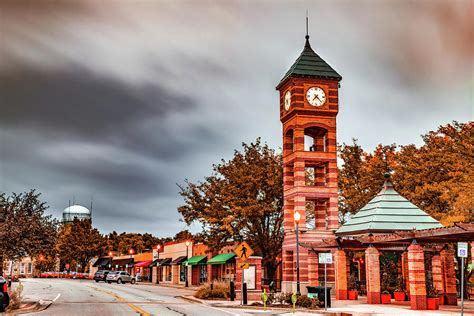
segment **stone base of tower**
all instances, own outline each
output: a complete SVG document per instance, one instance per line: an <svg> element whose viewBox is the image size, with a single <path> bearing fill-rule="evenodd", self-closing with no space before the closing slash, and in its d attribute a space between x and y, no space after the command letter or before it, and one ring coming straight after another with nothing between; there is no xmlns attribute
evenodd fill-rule
<svg viewBox="0 0 474 316"><path fill-rule="evenodd" d="M324 284L324 271L325 265L318 262L318 254L309 248L303 247L301 245L308 245L320 243L324 239L326 240L334 238L333 232L312 230L303 230L299 235L299 247L300 292L307 295L307 286L315 286ZM296 240L295 230L285 233L282 250L282 266L283 270L282 287L282 292L289 293L296 293L297 283L297 265ZM326 265L327 285L334 288L335 280L335 268L334 264ZM322 249L321 252L329 252L330 250Z"/></svg>

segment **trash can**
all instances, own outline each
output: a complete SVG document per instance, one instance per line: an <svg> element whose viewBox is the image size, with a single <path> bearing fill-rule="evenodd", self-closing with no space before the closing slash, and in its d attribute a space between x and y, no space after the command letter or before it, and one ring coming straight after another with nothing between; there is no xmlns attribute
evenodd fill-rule
<svg viewBox="0 0 474 316"><path fill-rule="evenodd" d="M327 287L327 288L320 286L307 286L308 295L306 295L310 298L318 298L320 307L325 307L325 296L327 296L327 307L331 307L331 294L330 296L331 291L331 287Z"/></svg>

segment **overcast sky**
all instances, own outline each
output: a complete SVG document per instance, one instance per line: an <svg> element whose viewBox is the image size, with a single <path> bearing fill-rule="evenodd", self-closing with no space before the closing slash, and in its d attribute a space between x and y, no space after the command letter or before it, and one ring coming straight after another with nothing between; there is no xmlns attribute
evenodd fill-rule
<svg viewBox="0 0 474 316"><path fill-rule="evenodd" d="M159 236L169 236L186 227L176 210L181 201L176 184L188 179L196 181L209 174L213 163L232 156L234 148L260 137L277 150L282 145L278 95L275 86L304 48L305 10L309 10L311 43L314 50L342 75L338 121L338 142L350 142L354 136L366 150L372 150L378 143L421 144L420 135L452 120L468 121L473 119L473 0L431 1L228 1L127 1L4 1L0 3L0 190L7 193L38 189L50 206L49 212L58 218L71 199L87 207L94 198L93 223L103 232L115 231L149 232Z"/></svg>

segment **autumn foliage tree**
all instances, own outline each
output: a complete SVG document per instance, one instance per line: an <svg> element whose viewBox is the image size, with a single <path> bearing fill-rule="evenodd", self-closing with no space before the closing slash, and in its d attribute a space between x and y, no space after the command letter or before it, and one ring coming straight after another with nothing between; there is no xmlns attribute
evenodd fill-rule
<svg viewBox="0 0 474 316"><path fill-rule="evenodd" d="M79 271L84 271L91 259L105 253L102 253L106 241L97 229L93 227L90 219L82 219L74 218L73 222L63 226L59 234L55 249L62 264L69 264L71 268L77 265Z"/></svg>
<svg viewBox="0 0 474 316"><path fill-rule="evenodd" d="M263 256L263 261L269 278L273 278L276 267L276 258L281 250L283 235L282 223L283 207L282 158L258 139L254 143L248 144L243 143L242 151L235 150L233 159L228 161L222 160L219 164L213 165L213 173L202 181L197 183L186 181L186 185L180 187L180 193L184 200L184 204L178 208L187 224L198 223L202 224L202 232L198 235L213 249L218 249L229 242L246 240L256 252Z"/></svg>
<svg viewBox="0 0 474 316"><path fill-rule="evenodd" d="M57 235L57 222L49 215L44 214L47 207L46 203L40 200L40 193L33 190L23 193L13 193L10 197L0 192L0 209L2 216L0 223L0 257L6 260L16 261L26 256L34 257L50 251L54 246Z"/></svg>
<svg viewBox="0 0 474 316"><path fill-rule="evenodd" d="M453 122L428 133L422 136L424 144L419 147L412 144L398 147L394 145L385 146L379 145L373 153L365 153L355 140L352 144L343 144L339 147L340 157L343 162L339 175L339 187L340 193L339 206L342 213L354 213L367 203L380 189L383 182L383 173L390 169L393 173L393 180L395 188L404 196L416 205L446 225L456 222L474 220L474 198L472 192L474 192L474 122L464 123Z"/></svg>

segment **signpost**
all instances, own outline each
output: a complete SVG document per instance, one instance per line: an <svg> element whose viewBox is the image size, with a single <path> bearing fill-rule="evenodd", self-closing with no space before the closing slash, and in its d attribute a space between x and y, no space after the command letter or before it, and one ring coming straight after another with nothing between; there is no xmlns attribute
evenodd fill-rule
<svg viewBox="0 0 474 316"><path fill-rule="evenodd" d="M245 241L238 245L234 251L234 252L241 260L246 261L254 252L250 246L245 242Z"/></svg>
<svg viewBox="0 0 474 316"><path fill-rule="evenodd" d="M324 303L325 309L326 311L327 309L327 265L333 263L332 257L332 253L319 253L318 256L319 262L320 264L324 264L324 297L325 305Z"/></svg>
<svg viewBox="0 0 474 316"><path fill-rule="evenodd" d="M464 261L468 256L468 243L466 242L458 242L458 250L457 254L460 259L461 257L461 316L465 315L464 314L463 312L464 310Z"/></svg>
<svg viewBox="0 0 474 316"><path fill-rule="evenodd" d="M254 252L252 248L251 248L245 241L240 244L234 249L234 252L241 261L239 262L238 266L242 271L241 276L241 305L243 305L244 299L243 301L244 293L244 270L249 268L249 263L245 262Z"/></svg>
<svg viewBox="0 0 474 316"><path fill-rule="evenodd" d="M250 263L244 262L239 262L238 267L240 269L245 270L243 269L248 269L250 265L248 264Z"/></svg>

